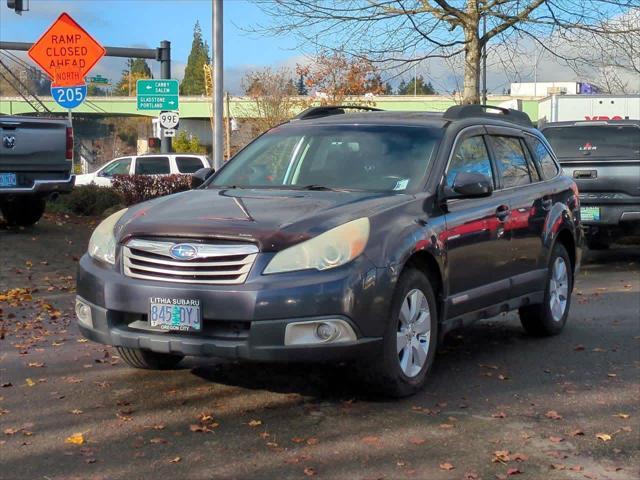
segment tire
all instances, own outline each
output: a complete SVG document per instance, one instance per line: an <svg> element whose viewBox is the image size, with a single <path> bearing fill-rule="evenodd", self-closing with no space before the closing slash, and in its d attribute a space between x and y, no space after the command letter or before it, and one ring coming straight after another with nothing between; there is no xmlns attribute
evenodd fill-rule
<svg viewBox="0 0 640 480"><path fill-rule="evenodd" d="M559 334L563 329L566 323L570 309L571 297L573 286L573 273L569 256L564 246L558 243L553 248L549 263L543 304L521 307L519 311L522 326L528 334L536 336L550 336ZM562 275L562 265L565 271L566 275Z"/></svg>
<svg viewBox="0 0 640 480"><path fill-rule="evenodd" d="M408 396L417 392L423 387L434 360L438 341L438 323L437 306L432 288L427 275L414 268L408 268L401 274L393 294L390 313L383 338L383 346L380 358L375 360L373 366L369 363L359 366L362 376L374 392L396 398ZM421 309L412 317L412 303L421 305ZM404 332L405 349L400 350L400 341Z"/></svg>
<svg viewBox="0 0 640 480"><path fill-rule="evenodd" d="M167 370L175 368L184 357L182 355L158 353L146 350L124 347L116 347L117 350L121 357L129 366L140 369L161 370Z"/></svg>
<svg viewBox="0 0 640 480"><path fill-rule="evenodd" d="M18 198L10 202L3 203L1 207L2 214L8 224L14 226L31 226L40 220L45 210L46 202L43 197L34 197L22 198Z"/></svg>

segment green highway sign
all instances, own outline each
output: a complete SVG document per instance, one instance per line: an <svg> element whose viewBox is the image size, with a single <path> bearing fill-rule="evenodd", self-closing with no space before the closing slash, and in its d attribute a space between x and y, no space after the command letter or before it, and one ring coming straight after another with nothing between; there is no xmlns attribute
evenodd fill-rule
<svg viewBox="0 0 640 480"><path fill-rule="evenodd" d="M178 80L158 79L142 79L137 81L137 110L166 110L164 111L178 110L179 104Z"/></svg>
<svg viewBox="0 0 640 480"><path fill-rule="evenodd" d="M89 83L96 84L101 84L108 85L109 83L109 79L104 77L100 75L96 75L98 76L89 77Z"/></svg>

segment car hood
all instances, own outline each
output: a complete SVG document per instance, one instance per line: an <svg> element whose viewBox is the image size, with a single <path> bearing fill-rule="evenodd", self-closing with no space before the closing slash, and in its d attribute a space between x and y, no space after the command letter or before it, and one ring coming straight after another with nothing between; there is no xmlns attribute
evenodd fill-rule
<svg viewBox="0 0 640 480"><path fill-rule="evenodd" d="M130 237L167 237L177 239L211 239L249 242L257 244L262 251L277 251L313 237L334 227L358 218L369 217L408 200L411 195L367 192L279 190L270 189L200 189L160 198L134 206L122 218L115 229L119 243L125 243Z"/></svg>

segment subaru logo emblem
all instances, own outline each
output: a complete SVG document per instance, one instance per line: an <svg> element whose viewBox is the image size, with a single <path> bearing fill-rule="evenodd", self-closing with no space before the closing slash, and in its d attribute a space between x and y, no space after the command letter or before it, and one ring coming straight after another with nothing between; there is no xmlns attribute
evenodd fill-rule
<svg viewBox="0 0 640 480"><path fill-rule="evenodd" d="M10 149L14 148L15 146L15 136L11 135L7 135L3 137L3 144L5 148Z"/></svg>
<svg viewBox="0 0 640 480"><path fill-rule="evenodd" d="M181 260L189 260L194 259L197 255L197 249L195 246L188 244L177 244L172 246L170 250L170 254L174 259Z"/></svg>

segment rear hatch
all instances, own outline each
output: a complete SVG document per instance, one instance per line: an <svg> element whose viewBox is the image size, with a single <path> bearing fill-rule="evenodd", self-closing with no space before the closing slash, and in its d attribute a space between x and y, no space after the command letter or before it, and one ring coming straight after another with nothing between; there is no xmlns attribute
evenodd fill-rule
<svg viewBox="0 0 640 480"><path fill-rule="evenodd" d="M31 171L46 172L70 172L71 162L67 157L67 132L68 122L64 120L23 117L14 117L0 116L0 171L21 172Z"/></svg>
<svg viewBox="0 0 640 480"><path fill-rule="evenodd" d="M596 203L600 204L623 203L640 203L640 122L626 121L621 122L609 121L585 122L565 123L544 127L542 131L552 147L561 164L566 175L573 177L578 186L583 204Z"/></svg>

